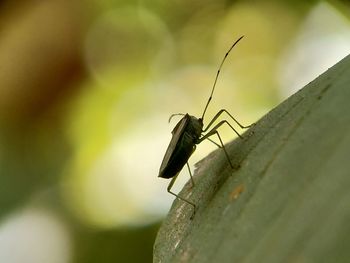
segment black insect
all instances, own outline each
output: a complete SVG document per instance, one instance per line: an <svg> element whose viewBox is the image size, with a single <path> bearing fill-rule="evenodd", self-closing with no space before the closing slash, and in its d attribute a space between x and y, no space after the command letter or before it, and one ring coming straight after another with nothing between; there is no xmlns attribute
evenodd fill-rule
<svg viewBox="0 0 350 263"><path fill-rule="evenodd" d="M191 179L192 186L194 186L194 182L188 162L188 160L196 148L196 144L200 144L203 140L208 139L219 147L223 149L231 168L234 168L220 136L217 130L221 125L226 123L241 139L241 136L227 120L222 120L213 127L212 126L214 123L223 112L227 113L230 118L242 128L247 128L251 126L242 126L229 112L224 109L220 110L213 118L205 128L203 128L203 119L209 104L212 98L216 83L222 67L226 58L235 45L244 37L242 35L230 48L225 55L221 63L217 72L210 96L207 102L202 115L201 118L197 118L188 114L184 114L180 113L171 115L169 119L169 123L173 116L182 115L183 117L176 125L172 132L172 138L168 147L161 165L158 177L165 178L172 178L172 179L167 188L168 192L176 197L193 206L195 213L196 206L194 203L172 192L171 189L179 173L186 163ZM208 138L216 133L221 145L220 145Z"/></svg>

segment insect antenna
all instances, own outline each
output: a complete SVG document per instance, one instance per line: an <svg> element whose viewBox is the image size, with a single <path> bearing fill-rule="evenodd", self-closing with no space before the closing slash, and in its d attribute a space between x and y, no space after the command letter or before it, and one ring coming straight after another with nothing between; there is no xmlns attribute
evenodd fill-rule
<svg viewBox="0 0 350 263"><path fill-rule="evenodd" d="M244 36L241 36L238 40L237 39L226 53L220 65L215 78L214 82L209 99L208 100L204 109L201 119L203 120L207 109L210 102L212 98L215 87L220 73L222 67L228 55L233 48Z"/></svg>
<svg viewBox="0 0 350 263"><path fill-rule="evenodd" d="M175 116L183 116L186 114L181 113L178 113L170 115L169 120L168 118L168 123L170 123L172 118Z"/></svg>

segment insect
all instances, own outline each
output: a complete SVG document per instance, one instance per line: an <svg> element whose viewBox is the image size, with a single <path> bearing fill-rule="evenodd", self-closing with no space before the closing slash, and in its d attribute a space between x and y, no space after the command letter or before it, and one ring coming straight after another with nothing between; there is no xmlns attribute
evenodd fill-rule
<svg viewBox="0 0 350 263"><path fill-rule="evenodd" d="M214 125L214 123L221 114L225 113L237 124L242 128L248 128L252 125L246 126L241 125L226 109L221 109L213 118L205 128L204 127L203 120L209 104L212 98L221 69L228 55L236 44L244 37L242 36L237 40L236 40L227 52L222 60L216 75L209 99L208 99L201 117L197 118L188 114L177 113L170 116L169 121L170 123L171 118L177 115L183 116L172 131L172 138L166 151L165 155L161 164L158 177L172 179L167 187L167 191L171 194L192 206L195 214L196 209L196 205L192 202L171 191L171 189L179 173L186 164L190 175L192 186L194 186L194 181L188 161L190 157L195 150L197 144L201 143L203 140L208 139L219 147L223 149L229 164L233 168L231 161L220 136L217 130L221 125L226 124L241 138L241 136L227 120L223 120ZM218 144L209 138L213 135L217 135L221 145Z"/></svg>

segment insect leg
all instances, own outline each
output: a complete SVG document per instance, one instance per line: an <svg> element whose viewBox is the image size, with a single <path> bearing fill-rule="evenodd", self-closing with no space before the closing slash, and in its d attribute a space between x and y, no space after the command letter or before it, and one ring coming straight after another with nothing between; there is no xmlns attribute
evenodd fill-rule
<svg viewBox="0 0 350 263"><path fill-rule="evenodd" d="M205 135L199 140L202 141L204 137L207 138L212 135L215 131L216 130L222 125L225 123L229 125L229 126L241 139L243 138L238 132L228 121L224 120L221 121L217 124ZM203 130L204 133L207 129L208 131L209 125L207 128ZM207 136L207 135L211 133L212 131L213 133L211 135Z"/></svg>
<svg viewBox="0 0 350 263"><path fill-rule="evenodd" d="M244 126L233 117L227 110L223 109L221 109L213 118L208 125L203 131L203 132L207 131L210 127L221 114L225 112L226 113L230 116L232 120L236 123L243 129L248 128L252 126L252 124L247 126ZM236 131L235 132L240 136Z"/></svg>
<svg viewBox="0 0 350 263"><path fill-rule="evenodd" d="M217 130L218 127L222 125L222 124L226 122L224 120L217 125L210 131L204 136L200 139L200 142L204 140L205 139L209 139L209 137L215 134L217 135L221 144L221 148L223 149L227 159L232 169L234 168L232 164L228 154L221 138L218 131Z"/></svg>
<svg viewBox="0 0 350 263"><path fill-rule="evenodd" d="M193 188L195 184L194 183L194 182L191 170L189 165L187 161L186 163L190 176L191 180L191 184Z"/></svg>
<svg viewBox="0 0 350 263"><path fill-rule="evenodd" d="M222 148L222 146L217 143L213 140L208 137L209 138L205 138L208 140L217 146L217 147Z"/></svg>
<svg viewBox="0 0 350 263"><path fill-rule="evenodd" d="M232 169L233 167L233 166L229 158L229 156L224 145L220 136L217 130L217 129L225 123L229 125L236 134L241 138L242 138L240 134L234 129L230 123L225 120L223 120L214 126L209 132L199 139L199 143L206 139L210 139L208 138L216 133L219 139L221 144L221 148L223 149L229 163L231 167ZM207 126L206 130L208 128Z"/></svg>
<svg viewBox="0 0 350 263"><path fill-rule="evenodd" d="M195 214L196 208L195 204L182 197L175 193L171 191L171 189L174 183L177 178L178 174L177 175L173 177L169 184L167 188L168 193L172 194L173 195L183 201L187 203L192 206L193 206L194 212Z"/></svg>

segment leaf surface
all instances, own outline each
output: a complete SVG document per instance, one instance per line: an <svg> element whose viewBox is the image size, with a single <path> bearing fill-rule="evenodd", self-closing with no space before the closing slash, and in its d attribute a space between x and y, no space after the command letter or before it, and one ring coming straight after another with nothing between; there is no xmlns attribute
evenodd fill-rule
<svg viewBox="0 0 350 263"><path fill-rule="evenodd" d="M226 146L235 169L231 169L222 150L217 150L198 163L194 177L196 184L192 190L187 183L180 194L196 203L199 209L193 219L190 219L192 212L191 207L183 202L176 200L159 231L154 246L154 262L198 262L202 263L225 262L344 262L350 258L350 93L350 56L348 56L267 114L245 133L243 140L237 139Z"/></svg>

